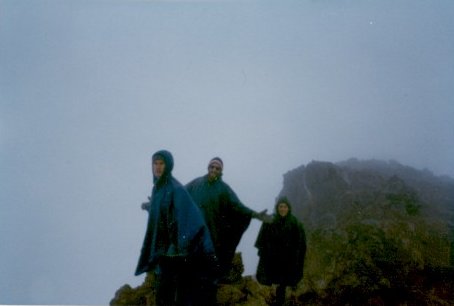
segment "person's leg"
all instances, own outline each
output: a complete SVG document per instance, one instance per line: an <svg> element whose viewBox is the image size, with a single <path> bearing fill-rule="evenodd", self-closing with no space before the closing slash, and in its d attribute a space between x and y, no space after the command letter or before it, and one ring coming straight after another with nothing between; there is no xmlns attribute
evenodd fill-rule
<svg viewBox="0 0 454 306"><path fill-rule="evenodd" d="M216 305L217 301L217 293L218 285L215 280L207 278L203 278L199 279L198 284L196 284L197 288L194 288L194 292L197 292L196 303L195 305L213 306Z"/></svg>
<svg viewBox="0 0 454 306"><path fill-rule="evenodd" d="M279 305L277 306L283 305L285 301L286 287L285 285L278 285L276 289L276 305Z"/></svg>
<svg viewBox="0 0 454 306"><path fill-rule="evenodd" d="M156 298L156 305L161 306L169 306L176 305L176 272L173 264L171 260L167 259L162 259L159 265L159 271L157 275Z"/></svg>
<svg viewBox="0 0 454 306"><path fill-rule="evenodd" d="M178 306L199 306L195 302L195 298L198 292L194 291L194 283L197 283L197 279L193 271L190 263L187 258L180 258L176 264L175 262L175 267L177 267L176 275L176 300Z"/></svg>
<svg viewBox="0 0 454 306"><path fill-rule="evenodd" d="M206 271L206 262L202 261L202 263L197 260L193 260L186 263L184 268L179 270L185 273L181 275L181 286L179 286L181 305L206 306L212 306L216 305L217 297L217 286L216 275L210 273L211 271Z"/></svg>

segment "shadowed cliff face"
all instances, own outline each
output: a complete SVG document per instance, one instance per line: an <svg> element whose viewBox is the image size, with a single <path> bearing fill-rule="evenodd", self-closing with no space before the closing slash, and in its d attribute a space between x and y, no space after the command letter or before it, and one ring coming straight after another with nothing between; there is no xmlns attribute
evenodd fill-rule
<svg viewBox="0 0 454 306"><path fill-rule="evenodd" d="M292 204L294 213L305 225L308 244L303 280L297 287L287 291L288 305L402 305L408 304L423 305L454 305L454 250L454 179L447 177L437 177L426 170L417 170L395 162L363 161L352 159L341 163L313 162L299 167L286 173L280 196L286 195ZM241 257L238 253L235 260L232 283L219 288L218 305L268 305L274 302L274 288L260 285L251 276L241 277L243 271ZM153 280L149 275L143 285L134 289L126 285L118 290L115 298L111 301L112 305L140 304L153 305Z"/></svg>
<svg viewBox="0 0 454 306"><path fill-rule="evenodd" d="M313 162L290 171L284 175L284 183L280 195L285 195L292 201L295 214L310 228L322 227L327 228L337 228L338 222L342 224L367 221L381 223L387 213L391 210L396 213L390 219L395 220L408 219L409 222L421 221L449 227L454 227L454 179L447 177L436 177L427 171L421 171L392 162L370 161L360 161L352 159L347 161L336 164L325 162Z"/></svg>
<svg viewBox="0 0 454 306"><path fill-rule="evenodd" d="M370 218L381 219L382 210L390 205L395 210L403 208L411 211L411 205L416 205L414 213L427 220L442 223L453 227L454 205L454 179L446 177L436 177L427 171L420 171L394 162L368 161L360 161L353 159L336 164L325 162L313 162L290 171L284 175L284 183L280 195L287 195L293 203L295 214L310 227L324 226L335 229L338 218L348 219L354 216L364 219L361 215L366 208Z"/></svg>
<svg viewBox="0 0 454 306"><path fill-rule="evenodd" d="M405 301L430 299L429 288L434 292L446 292L453 288L452 280L446 281L452 273L453 259L454 181L447 177L436 177L427 171L420 171L395 162L363 161L352 159L341 163L313 162L290 171L284 175L284 184L280 196L286 195L292 202L295 214L305 223L308 239L308 248L303 285L306 293L313 292L315 296L326 296L333 303L366 303L370 298L389 303ZM451 294L436 297L443 301L453 301ZM444 289L436 290L431 287L444 283Z"/></svg>

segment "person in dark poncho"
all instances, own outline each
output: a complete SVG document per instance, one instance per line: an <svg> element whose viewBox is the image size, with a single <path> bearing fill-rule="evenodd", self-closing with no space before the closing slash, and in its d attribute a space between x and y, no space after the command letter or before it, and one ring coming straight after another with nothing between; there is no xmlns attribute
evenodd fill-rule
<svg viewBox="0 0 454 306"><path fill-rule="evenodd" d="M162 150L152 155L152 165L154 184L149 203L142 204L142 208L147 209L149 213L148 223L135 275L139 275L146 272L155 271L157 279L156 305L202 305L198 300L201 291L196 287L200 284L199 279L211 273L210 269L214 268L216 260L212 241L207 226L199 209L185 189L171 174L173 167L173 158L170 152Z"/></svg>
<svg viewBox="0 0 454 306"><path fill-rule="evenodd" d="M256 277L260 284L268 285L277 284L276 293L276 305L283 305L287 286L295 287L303 277L304 260L306 251L306 239L303 224L291 213L291 206L286 196L278 199L275 207L276 212L272 223L263 223L259 233L255 245L258 250L259 261L256 274Z"/></svg>
<svg viewBox="0 0 454 306"><path fill-rule="evenodd" d="M194 179L185 186L188 191L202 211L213 241L217 258L219 263L219 282L225 282L230 270L235 251L243 235L250 223L252 217L263 221L271 221L271 216L266 215L266 210L258 213L247 207L240 201L238 197L228 184L222 180L223 162L219 157L212 158L208 165L208 173L201 177ZM216 295L216 285L214 285L212 293Z"/></svg>

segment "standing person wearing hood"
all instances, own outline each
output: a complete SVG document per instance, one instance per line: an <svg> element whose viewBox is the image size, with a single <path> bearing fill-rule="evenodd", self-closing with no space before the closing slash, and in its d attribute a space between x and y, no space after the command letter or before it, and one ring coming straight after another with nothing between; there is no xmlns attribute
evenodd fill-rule
<svg viewBox="0 0 454 306"><path fill-rule="evenodd" d="M223 162L219 157L212 158L208 165L208 174L193 180L185 186L188 191L201 210L211 235L219 265L219 280L224 282L230 271L233 258L237 247L243 234L249 225L251 218L256 218L263 221L270 221L271 217L266 215L266 210L258 213L247 207L241 202L229 185L222 180ZM216 281L212 284L212 294L216 296L217 286Z"/></svg>
<svg viewBox="0 0 454 306"><path fill-rule="evenodd" d="M259 260L256 275L257 280L262 284L267 285L277 284L276 293L276 305L283 305L285 300L286 286L295 287L303 277L304 260L306 251L306 239L303 224L291 213L291 205L286 197L282 197L278 199L275 208L276 213L271 224L263 224L259 232L255 245L258 250Z"/></svg>
<svg viewBox="0 0 454 306"><path fill-rule="evenodd" d="M149 203L142 204L142 208L148 210L149 214L148 223L135 275L139 275L145 272L155 271L157 278L156 305L200 305L196 300L201 289L193 287L201 284L197 281L201 276L209 273L215 258L214 249L207 226L199 209L182 185L171 174L174 165L171 153L165 150L161 150L152 155L152 168L154 184Z"/></svg>

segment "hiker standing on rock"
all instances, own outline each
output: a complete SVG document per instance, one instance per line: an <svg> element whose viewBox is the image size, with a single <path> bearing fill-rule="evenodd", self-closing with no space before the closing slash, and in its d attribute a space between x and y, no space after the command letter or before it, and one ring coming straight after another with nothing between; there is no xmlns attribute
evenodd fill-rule
<svg viewBox="0 0 454 306"><path fill-rule="evenodd" d="M276 305L283 305L285 301L286 286L295 287L303 277L304 260L306 251L306 239L303 224L291 213L291 205L286 197L282 197L278 199L275 208L275 214L272 223L268 224L264 223L259 232L255 245L258 250L259 261L256 274L256 277L260 284L268 285L277 284L276 293Z"/></svg>
<svg viewBox="0 0 454 306"><path fill-rule="evenodd" d="M209 161L208 168L208 173L191 181L185 186L188 191L201 210L211 235L219 265L219 282L225 282L231 269L232 261L237 247L243 234L250 224L251 218L255 218L264 221L271 222L271 216L266 215L266 210L258 213L244 205L229 185L222 180L224 164L220 157L215 157ZM212 292L215 299L217 286L216 281L212 284Z"/></svg>
<svg viewBox="0 0 454 306"><path fill-rule="evenodd" d="M152 155L152 168L154 185L152 191L150 202L142 204L142 208L148 210L149 214L148 223L142 248L135 275L139 275L146 272L155 271L157 279L156 305L200 305L197 300L198 288L193 287L199 285L198 279L203 275L209 274L216 261L213 244L207 227L200 211L186 190L171 174L174 164L172 154L164 149Z"/></svg>

